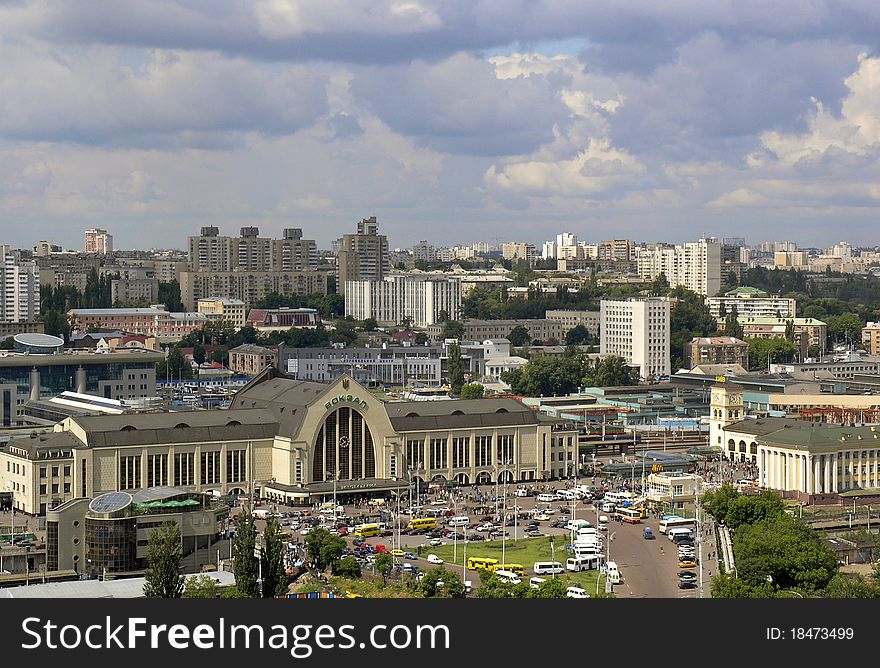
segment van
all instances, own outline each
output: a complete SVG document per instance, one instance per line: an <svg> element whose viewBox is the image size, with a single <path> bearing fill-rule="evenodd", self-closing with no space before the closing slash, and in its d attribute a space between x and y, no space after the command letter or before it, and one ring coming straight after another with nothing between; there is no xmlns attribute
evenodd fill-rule
<svg viewBox="0 0 880 668"><path fill-rule="evenodd" d="M649 527L645 527L643 530L643 538L646 540L654 539L654 535L652 529Z"/></svg>
<svg viewBox="0 0 880 668"><path fill-rule="evenodd" d="M574 557L585 557L602 555L602 547L596 544L590 545L580 545L576 544L573 549Z"/></svg>
<svg viewBox="0 0 880 668"><path fill-rule="evenodd" d="M537 574L560 574L566 570L560 562L535 562L533 565L533 571Z"/></svg>
<svg viewBox="0 0 880 668"><path fill-rule="evenodd" d="M617 566L616 562L610 561L606 565L606 576L609 582L613 584L619 584L621 579L619 570Z"/></svg>
<svg viewBox="0 0 880 668"><path fill-rule="evenodd" d="M601 511L606 512L613 513L616 508L616 504L612 502L603 502L601 506Z"/></svg>
<svg viewBox="0 0 880 668"><path fill-rule="evenodd" d="M542 583L546 582L546 578L537 577L533 577L529 579L530 588L539 589Z"/></svg>
<svg viewBox="0 0 880 668"><path fill-rule="evenodd" d="M585 528L591 528L592 526L588 521L581 519L572 519L565 525L565 529L572 531L579 531Z"/></svg>
<svg viewBox="0 0 880 668"><path fill-rule="evenodd" d="M547 503L553 502L557 500L556 494L544 493L538 494L537 500L538 502Z"/></svg>
<svg viewBox="0 0 880 668"><path fill-rule="evenodd" d="M667 530L667 536L671 541L675 541L675 537L680 536L689 538L693 539L693 530L689 528L681 527L675 527Z"/></svg>
<svg viewBox="0 0 880 668"><path fill-rule="evenodd" d="M520 487L516 489L515 495L518 497L529 497L529 490L523 487Z"/></svg>
<svg viewBox="0 0 880 668"><path fill-rule="evenodd" d="M587 594L586 590L580 587L570 586L566 592L566 597L571 598L578 598L582 599L589 598L589 594Z"/></svg>
<svg viewBox="0 0 880 668"><path fill-rule="evenodd" d="M521 583L521 579L514 573L510 571L502 570L496 570L495 573L501 581L512 584L516 585Z"/></svg>
<svg viewBox="0 0 880 668"><path fill-rule="evenodd" d="M447 522L448 527L465 527L470 525L470 520L468 516L453 516Z"/></svg>

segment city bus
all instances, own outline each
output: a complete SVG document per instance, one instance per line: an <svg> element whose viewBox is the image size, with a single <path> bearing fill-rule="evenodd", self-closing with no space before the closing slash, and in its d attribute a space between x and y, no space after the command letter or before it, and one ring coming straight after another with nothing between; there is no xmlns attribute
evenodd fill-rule
<svg viewBox="0 0 880 668"><path fill-rule="evenodd" d="M511 563L503 564L498 564L494 564L488 568L491 572L506 571L511 572L519 576L524 576L524 566L520 564Z"/></svg>
<svg viewBox="0 0 880 668"><path fill-rule="evenodd" d="M660 521L659 528L659 532L665 534L668 529L678 527L695 528L696 521L692 518L684 518L676 516L666 516Z"/></svg>
<svg viewBox="0 0 880 668"><path fill-rule="evenodd" d="M616 512L620 515L623 522L627 523L636 524L641 522L641 512L637 509L622 507L624 508L618 508Z"/></svg>
<svg viewBox="0 0 880 668"><path fill-rule="evenodd" d="M498 559L478 557L469 557L467 563L468 570L489 569L498 563Z"/></svg>
<svg viewBox="0 0 880 668"><path fill-rule="evenodd" d="M381 535L382 531L380 525L377 523L371 523L369 524L363 524L356 527L355 532L355 536L362 538L367 538Z"/></svg>
<svg viewBox="0 0 880 668"><path fill-rule="evenodd" d="M420 531L433 530L437 528L437 517L429 517L427 518L417 518L410 521L407 528L412 531Z"/></svg>

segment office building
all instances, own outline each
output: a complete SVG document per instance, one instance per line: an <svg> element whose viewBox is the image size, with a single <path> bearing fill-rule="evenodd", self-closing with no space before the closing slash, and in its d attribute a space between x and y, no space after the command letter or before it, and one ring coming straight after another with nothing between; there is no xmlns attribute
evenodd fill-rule
<svg viewBox="0 0 880 668"><path fill-rule="evenodd" d="M85 253L91 253L96 254L109 255L113 253L113 237L106 230L95 228L85 230L85 236L84 249Z"/></svg>
<svg viewBox="0 0 880 668"><path fill-rule="evenodd" d="M165 358L161 353L148 351L121 351L101 353L59 353L60 338L45 335L23 334L16 336L16 346L25 345L19 352L6 352L0 358L0 424L11 427L19 424L25 402L54 396L66 391L92 394L103 398L128 400L156 396L156 364Z"/></svg>
<svg viewBox="0 0 880 668"><path fill-rule="evenodd" d="M36 263L22 259L20 252L12 249L6 245L0 245L0 323L19 323L36 321L40 313L40 278L39 269Z"/></svg>
<svg viewBox="0 0 880 668"><path fill-rule="evenodd" d="M197 312L206 317L208 321L223 321L228 323L237 330L245 326L246 318L245 304L242 300L225 297L208 297L199 299L197 303Z"/></svg>
<svg viewBox="0 0 880 668"><path fill-rule="evenodd" d="M738 316L743 317L774 318L795 318L797 304L795 299L772 296L760 289L744 286L728 291L722 296L710 297L706 298L706 304L713 317L723 326L726 316L736 310Z"/></svg>
<svg viewBox="0 0 880 668"><path fill-rule="evenodd" d="M488 484L495 482L535 482L567 476L577 459L577 425L571 421L544 416L512 398L449 401L383 402L346 375L331 384L289 380L269 368L237 393L229 410L68 418L51 433L31 439L14 439L0 448L0 486L13 481L15 507L30 514L79 498L94 498L108 492L151 490L168 486L181 487L190 493L242 494L252 490L275 501L308 505L334 495L344 501L387 495L409 484L421 489L429 483ZM57 495L50 486L43 495L40 480L59 485Z"/></svg>
<svg viewBox="0 0 880 668"><path fill-rule="evenodd" d="M90 328L97 328L103 331L120 331L128 333L154 337L161 341L174 341L204 326L208 319L205 315L195 312L168 312L163 305L154 305L147 308L116 308L72 309L68 313L72 320L75 333L84 333Z"/></svg>
<svg viewBox="0 0 880 668"><path fill-rule="evenodd" d="M665 298L632 298L623 300L600 300L600 355L614 355L624 358L627 364L638 369L641 378L646 380L669 375L671 367L670 354L670 301Z"/></svg>
<svg viewBox="0 0 880 668"><path fill-rule="evenodd" d="M339 243L340 248L337 258L338 275L337 290L340 294L344 294L348 281L381 281L388 275L391 265L387 237L378 233L378 219L374 216L359 221L357 225L357 234L344 234Z"/></svg>
<svg viewBox="0 0 880 668"><path fill-rule="evenodd" d="M195 492L185 487L174 487L165 485L126 492L116 491L104 493L94 498L76 498L46 510L47 552L47 571L72 570L89 578L100 578L110 574L130 574L144 571L148 565L146 558L150 534L160 524L170 521L177 525L181 534L181 567L187 572L199 572L204 564L216 562L216 552L210 547L219 541L228 512L228 506L212 496ZM164 475L160 466L150 473L151 478L160 478Z"/></svg>
<svg viewBox="0 0 880 668"><path fill-rule="evenodd" d="M379 281L348 281L345 293L345 315L358 320L373 318L381 325L400 325L407 321L416 327L426 327L442 321L441 312L449 319L458 320L461 302L461 282L456 278L437 278L429 275L393 275Z"/></svg>
<svg viewBox="0 0 880 668"><path fill-rule="evenodd" d="M722 284L721 270L722 266L721 253L722 245L714 238L705 238L698 241L675 246L659 244L639 249L636 254L639 276L646 280L652 280L663 274L671 287L684 287L703 296L714 296L720 292Z"/></svg>

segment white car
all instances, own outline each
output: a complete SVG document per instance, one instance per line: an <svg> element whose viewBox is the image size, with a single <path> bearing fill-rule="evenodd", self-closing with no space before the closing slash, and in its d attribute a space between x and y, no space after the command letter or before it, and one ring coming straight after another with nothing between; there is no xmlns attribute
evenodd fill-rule
<svg viewBox="0 0 880 668"><path fill-rule="evenodd" d="M444 562L442 559L437 556L433 554L429 554L426 559L428 563L435 564L443 564Z"/></svg>
<svg viewBox="0 0 880 668"><path fill-rule="evenodd" d="M442 544L442 542L440 538L432 538L428 543L432 546L438 546Z"/></svg>
<svg viewBox="0 0 880 668"><path fill-rule="evenodd" d="M311 527L307 527L305 528L304 528L299 531L300 535L306 535L311 531Z"/></svg>
<svg viewBox="0 0 880 668"><path fill-rule="evenodd" d="M569 598L589 598L589 594L582 588L573 586L567 588L566 595Z"/></svg>

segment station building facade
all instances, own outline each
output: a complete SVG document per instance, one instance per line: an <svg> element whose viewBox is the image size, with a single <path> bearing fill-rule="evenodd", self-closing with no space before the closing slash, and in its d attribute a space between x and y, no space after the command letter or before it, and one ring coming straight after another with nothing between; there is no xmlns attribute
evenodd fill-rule
<svg viewBox="0 0 880 668"><path fill-rule="evenodd" d="M331 384L291 380L270 367L237 393L228 410L169 413L70 417L56 425L53 432L9 441L0 448L0 487L13 482L15 508L36 515L76 498L93 498L105 493L171 486L198 493L240 494L258 490L265 497L283 502L307 504L331 496L335 487L339 498L381 495L408 485L463 484L549 480L569 475L576 463L577 425L573 421L546 416L511 398L429 402L383 402L346 375Z"/></svg>

